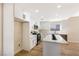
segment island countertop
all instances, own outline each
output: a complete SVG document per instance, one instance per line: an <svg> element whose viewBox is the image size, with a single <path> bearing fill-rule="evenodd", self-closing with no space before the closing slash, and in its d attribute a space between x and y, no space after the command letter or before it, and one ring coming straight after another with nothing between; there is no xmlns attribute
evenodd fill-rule
<svg viewBox="0 0 79 59"><path fill-rule="evenodd" d="M52 35L48 35L42 40L45 42L52 42L59 43L68 44L68 43L64 38L59 35L56 34L55 37L58 39L56 40L52 40Z"/></svg>

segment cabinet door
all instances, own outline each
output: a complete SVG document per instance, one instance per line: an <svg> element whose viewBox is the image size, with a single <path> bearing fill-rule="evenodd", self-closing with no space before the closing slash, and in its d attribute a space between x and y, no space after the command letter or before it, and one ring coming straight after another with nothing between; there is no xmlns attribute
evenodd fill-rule
<svg viewBox="0 0 79 59"><path fill-rule="evenodd" d="M40 24L41 29L46 30L50 30L50 22L45 21L41 21Z"/></svg>
<svg viewBox="0 0 79 59"><path fill-rule="evenodd" d="M15 26L14 30L15 28L14 33L14 49L15 53L16 53L22 49L22 32L23 34L22 27L22 23L20 22L14 22L14 28Z"/></svg>
<svg viewBox="0 0 79 59"><path fill-rule="evenodd" d="M34 47L37 43L37 35L35 35L33 39L33 41Z"/></svg>
<svg viewBox="0 0 79 59"><path fill-rule="evenodd" d="M23 48L25 50L30 50L30 37L28 37L32 35L29 34L29 29L30 31L29 27L29 23L23 23L23 41L22 39L23 44L22 42Z"/></svg>
<svg viewBox="0 0 79 59"><path fill-rule="evenodd" d="M31 37L32 43L32 49L35 45L36 47L37 41L37 35L32 35L32 39Z"/></svg>

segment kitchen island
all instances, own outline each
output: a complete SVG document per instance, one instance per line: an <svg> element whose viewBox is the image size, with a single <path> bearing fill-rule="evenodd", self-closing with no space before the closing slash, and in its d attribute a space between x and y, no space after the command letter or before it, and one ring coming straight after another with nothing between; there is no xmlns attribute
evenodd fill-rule
<svg viewBox="0 0 79 59"><path fill-rule="evenodd" d="M55 35L56 39L57 40L53 40L52 37L52 35L47 35L43 40L43 56L61 56L61 49L60 45L63 44L68 44L67 40L66 42L64 38L57 34Z"/></svg>

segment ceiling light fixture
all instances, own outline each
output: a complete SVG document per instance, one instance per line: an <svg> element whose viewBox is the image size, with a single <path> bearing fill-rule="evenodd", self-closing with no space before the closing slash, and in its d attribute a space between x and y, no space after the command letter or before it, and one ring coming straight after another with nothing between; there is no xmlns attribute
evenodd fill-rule
<svg viewBox="0 0 79 59"><path fill-rule="evenodd" d="M61 8L63 6L61 5L57 5L57 8Z"/></svg>
<svg viewBox="0 0 79 59"><path fill-rule="evenodd" d="M37 13L40 11L37 9L34 11Z"/></svg>

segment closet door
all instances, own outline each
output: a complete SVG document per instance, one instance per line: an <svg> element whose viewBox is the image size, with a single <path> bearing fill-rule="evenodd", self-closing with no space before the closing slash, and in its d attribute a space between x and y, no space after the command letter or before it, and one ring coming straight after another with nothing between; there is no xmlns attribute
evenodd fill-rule
<svg viewBox="0 0 79 59"><path fill-rule="evenodd" d="M2 4L0 4L0 57L2 54Z"/></svg>
<svg viewBox="0 0 79 59"><path fill-rule="evenodd" d="M20 22L15 22L14 26L15 25L14 29L15 28L14 32L15 30L14 34L15 32L14 36L14 40L15 38L14 42L14 46L15 54L20 51L22 50L22 23Z"/></svg>

